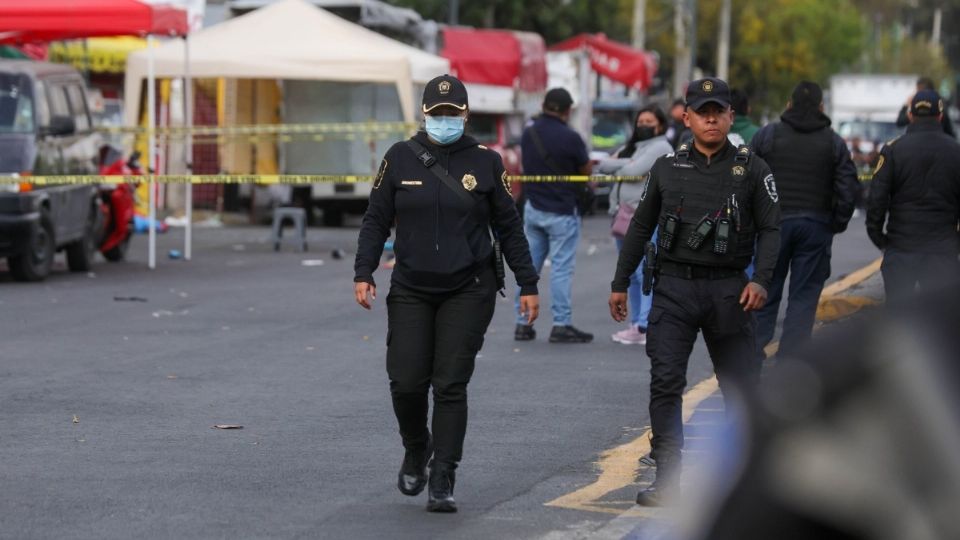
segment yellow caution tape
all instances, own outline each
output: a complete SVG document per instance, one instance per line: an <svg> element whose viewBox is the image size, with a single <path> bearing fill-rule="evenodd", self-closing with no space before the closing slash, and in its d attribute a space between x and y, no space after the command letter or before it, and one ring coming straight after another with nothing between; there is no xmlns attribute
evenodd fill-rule
<svg viewBox="0 0 960 540"><path fill-rule="evenodd" d="M152 131L156 136L167 138L193 136L232 136L255 135L300 134L372 134L377 133L386 134L391 133L402 134L414 131L418 128L418 124L399 121L395 122L357 122L298 124L269 124L222 126L175 126L157 127ZM141 135L148 135L150 130L143 127L121 126L104 126L95 129L99 132Z"/></svg>
<svg viewBox="0 0 960 540"><path fill-rule="evenodd" d="M179 184L304 184L332 182L350 184L370 182L374 179L374 175L298 175L294 174L274 175L257 174L253 175L221 175L110 175L66 175L10 177L0 176L0 184L9 184L28 183L39 186L75 184L108 184L149 182ZM626 176L620 177L573 175L562 176L530 175L507 176L507 181L526 183L553 182L609 182L614 181L637 182L643 180L646 176Z"/></svg>

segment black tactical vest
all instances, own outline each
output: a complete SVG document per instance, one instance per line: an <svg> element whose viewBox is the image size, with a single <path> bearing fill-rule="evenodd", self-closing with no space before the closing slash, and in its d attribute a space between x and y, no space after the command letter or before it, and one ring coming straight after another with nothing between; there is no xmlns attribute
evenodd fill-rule
<svg viewBox="0 0 960 540"><path fill-rule="evenodd" d="M659 225L662 231L667 214L680 215L681 223L673 249L668 252L661 251L661 257L665 260L681 263L740 269L746 268L753 256L756 228L752 218L753 213L751 203L754 187L761 184L763 179L753 179L751 175L758 174L751 165L751 150L746 146L738 146L735 153L713 163L708 169L702 168L690 159L690 146L688 142L678 148L668 173L660 181L663 195ZM698 250L689 249L687 242L703 216L727 216L726 207L730 207L731 220L738 215L731 233L730 245L725 255L716 255L713 250L714 235L710 236Z"/></svg>
<svg viewBox="0 0 960 540"><path fill-rule="evenodd" d="M814 212L832 214L833 208L833 188L835 164L833 134L832 130L827 128L807 133L798 132L788 124L781 122L774 126L772 150L763 157L774 173L780 198L781 215L802 212Z"/></svg>

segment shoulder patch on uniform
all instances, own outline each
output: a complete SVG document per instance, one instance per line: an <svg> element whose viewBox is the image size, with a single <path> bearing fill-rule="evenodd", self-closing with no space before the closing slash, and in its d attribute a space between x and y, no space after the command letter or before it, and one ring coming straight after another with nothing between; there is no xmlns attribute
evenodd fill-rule
<svg viewBox="0 0 960 540"><path fill-rule="evenodd" d="M875 176L881 169L885 163L885 159L883 155L884 154L880 154L878 161L874 170L872 174Z"/></svg>
<svg viewBox="0 0 960 540"><path fill-rule="evenodd" d="M502 173L500 178L504 188L507 192L512 195L512 191L510 183L508 180L508 175L505 169Z"/></svg>
<svg viewBox="0 0 960 540"><path fill-rule="evenodd" d="M884 143L885 146L891 146L903 136L901 135L900 135Z"/></svg>
<svg viewBox="0 0 960 540"><path fill-rule="evenodd" d="M378 189L381 184L388 166L388 162L385 157L381 163L374 181L373 185L373 189Z"/></svg>
<svg viewBox="0 0 960 540"><path fill-rule="evenodd" d="M764 187L765 187L771 199L774 203L778 202L779 198L776 187L773 174L768 174L763 180Z"/></svg>
<svg viewBox="0 0 960 540"><path fill-rule="evenodd" d="M643 177L644 185L642 191L640 195L640 201L644 201L647 195L652 173L648 171Z"/></svg>

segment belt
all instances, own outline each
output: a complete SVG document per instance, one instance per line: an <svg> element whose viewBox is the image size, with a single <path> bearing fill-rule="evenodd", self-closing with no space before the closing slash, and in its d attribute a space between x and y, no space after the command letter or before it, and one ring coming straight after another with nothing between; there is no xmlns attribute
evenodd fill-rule
<svg viewBox="0 0 960 540"><path fill-rule="evenodd" d="M734 268L675 263L668 261L661 261L659 268L660 274L689 280L694 279L700 279L717 280L743 276L743 270Z"/></svg>

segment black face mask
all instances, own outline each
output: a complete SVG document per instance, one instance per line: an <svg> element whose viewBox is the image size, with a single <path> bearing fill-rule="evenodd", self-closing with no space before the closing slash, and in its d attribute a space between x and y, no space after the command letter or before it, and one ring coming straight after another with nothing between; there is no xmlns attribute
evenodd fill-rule
<svg viewBox="0 0 960 540"><path fill-rule="evenodd" d="M634 140L639 142L640 141L645 141L652 138L656 135L656 130L654 127L646 126L636 126L634 134Z"/></svg>

